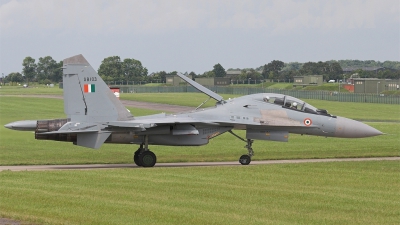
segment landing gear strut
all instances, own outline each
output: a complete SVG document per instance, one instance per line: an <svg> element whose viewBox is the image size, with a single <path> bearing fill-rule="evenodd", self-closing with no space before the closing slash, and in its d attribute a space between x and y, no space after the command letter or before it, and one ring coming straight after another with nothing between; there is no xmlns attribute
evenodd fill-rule
<svg viewBox="0 0 400 225"><path fill-rule="evenodd" d="M242 155L239 159L239 163L241 163L243 165L249 165L251 161L251 158L254 154L254 152L252 148L253 140L249 139L246 140L235 134L231 131L227 131L239 139L247 143L246 147L245 145L244 147L248 150L248 154L246 155Z"/></svg>
<svg viewBox="0 0 400 225"><path fill-rule="evenodd" d="M251 158L254 154L252 147L253 140L249 139L247 139L247 145L244 147L247 148L248 152L248 154L246 155L242 155L239 160L239 161L242 165L246 165L250 164L251 160Z"/></svg>
<svg viewBox="0 0 400 225"><path fill-rule="evenodd" d="M134 159L134 163L138 166L147 167L153 167L156 163L157 159L155 154L151 151L148 148L148 135L146 135L145 138L145 142L144 144L140 144L140 146L137 151L135 151L133 159Z"/></svg>

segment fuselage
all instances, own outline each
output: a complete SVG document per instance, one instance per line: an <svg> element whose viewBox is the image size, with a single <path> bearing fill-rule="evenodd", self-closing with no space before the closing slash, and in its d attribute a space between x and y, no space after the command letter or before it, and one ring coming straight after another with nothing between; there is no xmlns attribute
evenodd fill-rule
<svg viewBox="0 0 400 225"><path fill-rule="evenodd" d="M159 114L134 118L133 120L122 122L127 123L138 124L149 121L166 120L176 124L174 125L160 123L156 126L143 129L125 127L121 128L106 127L103 122L99 122L99 126L102 126L104 131L113 132L105 143L141 144L147 134L149 143L155 145L192 146L205 145L213 138L231 129L246 130L248 138L261 140L288 141L288 134L292 133L330 137L353 138L360 138L381 135L381 132L363 123L353 120L328 114L326 110L320 110L296 98L286 95L270 93L259 93L217 102L216 106L174 114ZM58 120L28 121L17 121L4 126L15 130L33 130L37 139L47 139L62 141L76 141L76 134L66 135L41 135L41 133L59 129L69 120L65 119L63 123ZM49 126L43 128L43 124Z"/></svg>
<svg viewBox="0 0 400 225"><path fill-rule="evenodd" d="M363 123L343 117L328 114L326 110L320 110L296 98L285 95L270 93L260 93L226 100L226 101L219 103L212 107L176 114L165 115L166 117L183 118L189 117L199 121L203 121L220 126L226 126L241 130L254 129L276 131L286 131L290 133L313 135L331 137L354 138L370 137L382 134L381 132ZM293 107L293 102L297 102L297 107ZM267 95L271 101L264 100ZM136 118L140 120L141 116Z"/></svg>

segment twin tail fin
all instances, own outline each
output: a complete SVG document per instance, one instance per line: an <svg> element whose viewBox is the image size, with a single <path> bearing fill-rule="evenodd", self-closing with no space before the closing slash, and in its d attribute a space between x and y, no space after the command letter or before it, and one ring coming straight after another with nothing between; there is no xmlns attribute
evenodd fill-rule
<svg viewBox="0 0 400 225"><path fill-rule="evenodd" d="M130 113L114 94L107 85L82 55L77 55L63 60L63 78L64 100L64 107L65 113L71 121L94 122L123 121L134 119Z"/></svg>

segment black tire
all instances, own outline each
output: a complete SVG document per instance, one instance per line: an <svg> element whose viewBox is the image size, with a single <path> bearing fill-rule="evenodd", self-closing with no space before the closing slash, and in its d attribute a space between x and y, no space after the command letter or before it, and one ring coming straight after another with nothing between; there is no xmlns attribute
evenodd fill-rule
<svg viewBox="0 0 400 225"><path fill-rule="evenodd" d="M141 149L140 148L136 151L135 151L133 159L135 164L138 166L142 166L142 165L139 160L139 157Z"/></svg>
<svg viewBox="0 0 400 225"><path fill-rule="evenodd" d="M251 157L248 155L242 155L239 160L239 162L243 165L249 165L251 161Z"/></svg>
<svg viewBox="0 0 400 225"><path fill-rule="evenodd" d="M141 165L141 166L146 167L153 167L156 163L156 156L153 152L149 151L143 151L139 156L139 161Z"/></svg>

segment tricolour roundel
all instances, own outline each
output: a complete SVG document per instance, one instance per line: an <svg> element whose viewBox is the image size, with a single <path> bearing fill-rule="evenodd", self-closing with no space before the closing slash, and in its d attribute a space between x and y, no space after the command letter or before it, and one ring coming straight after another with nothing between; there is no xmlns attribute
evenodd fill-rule
<svg viewBox="0 0 400 225"><path fill-rule="evenodd" d="M304 118L304 125L306 126L310 126L312 124L312 120L310 118L306 118L305 120Z"/></svg>

